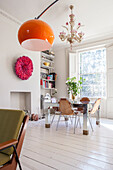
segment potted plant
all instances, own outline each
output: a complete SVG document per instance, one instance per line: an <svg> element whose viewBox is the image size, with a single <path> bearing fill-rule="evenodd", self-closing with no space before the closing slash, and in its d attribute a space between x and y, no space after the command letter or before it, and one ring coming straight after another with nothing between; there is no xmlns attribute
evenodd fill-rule
<svg viewBox="0 0 113 170"><path fill-rule="evenodd" d="M76 77L69 78L68 76L66 83L68 92L69 95L71 92L72 96L72 100L74 100L76 96L80 93L80 89L82 89L81 85L82 83L82 79L80 76L80 80L77 81Z"/></svg>

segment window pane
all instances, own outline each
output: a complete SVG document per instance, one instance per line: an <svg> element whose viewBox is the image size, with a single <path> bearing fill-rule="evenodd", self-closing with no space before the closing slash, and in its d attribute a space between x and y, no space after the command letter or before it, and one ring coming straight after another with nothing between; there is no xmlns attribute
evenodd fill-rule
<svg viewBox="0 0 113 170"><path fill-rule="evenodd" d="M85 97L83 96L90 97L88 96L93 97L93 86L82 86L81 95L81 97Z"/></svg>
<svg viewBox="0 0 113 170"><path fill-rule="evenodd" d="M80 54L80 77L82 77L82 79L83 84L82 85L81 96L94 97L102 97L106 95L105 88L106 90L106 49L104 48L105 49L100 49L88 51L81 53ZM84 80L85 78L85 81L83 81Z"/></svg>
<svg viewBox="0 0 113 170"><path fill-rule="evenodd" d="M101 49L103 50L98 50L86 52L84 52L80 54L80 74L94 73L95 71L95 73L100 72L105 72L106 70L106 53L105 49Z"/></svg>
<svg viewBox="0 0 113 170"><path fill-rule="evenodd" d="M98 73L96 74L89 74L81 75L82 78L83 85L90 85L88 84L92 85L90 84L95 85L103 85L104 84L105 86L105 74ZM85 78L85 81L83 81L84 80Z"/></svg>
<svg viewBox="0 0 113 170"><path fill-rule="evenodd" d="M106 90L105 86L103 86L95 85L97 86L93 85L91 86L89 85L85 86L82 86L81 93L81 97L85 97L83 96L90 97L96 97L94 98L100 97L104 97L106 94L105 88Z"/></svg>

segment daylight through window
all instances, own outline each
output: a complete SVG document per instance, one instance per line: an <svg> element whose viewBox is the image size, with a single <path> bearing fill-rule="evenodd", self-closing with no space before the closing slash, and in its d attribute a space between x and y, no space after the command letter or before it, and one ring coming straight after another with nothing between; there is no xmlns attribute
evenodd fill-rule
<svg viewBox="0 0 113 170"><path fill-rule="evenodd" d="M104 48L100 49L99 49L87 51L79 53L80 69L80 77L82 77L82 82L83 80L82 88L80 95L82 97L86 96L89 97L95 97L93 98L100 97L105 97L106 95L106 49ZM83 81L84 78L86 80L84 81Z"/></svg>

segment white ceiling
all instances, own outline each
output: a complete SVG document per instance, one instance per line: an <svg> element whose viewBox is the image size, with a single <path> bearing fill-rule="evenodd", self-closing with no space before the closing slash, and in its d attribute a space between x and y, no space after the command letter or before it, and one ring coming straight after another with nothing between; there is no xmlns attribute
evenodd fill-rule
<svg viewBox="0 0 113 170"><path fill-rule="evenodd" d="M85 39L90 38L96 36L103 35L103 36L108 33L113 32L113 0L59 0L56 4L49 9L40 19L41 19L49 24L52 28L54 32L55 36L55 40L54 44L62 44L61 40L59 38L59 32L63 30L62 25L65 25L66 22L69 21L69 17L70 11L69 7L71 4L74 5L74 12L76 20L76 23L80 22L84 25L85 25L82 29L85 34ZM22 22L31 19L38 16L47 6L53 2L53 0L0 0L0 8L16 18ZM67 42L63 42L64 45Z"/></svg>

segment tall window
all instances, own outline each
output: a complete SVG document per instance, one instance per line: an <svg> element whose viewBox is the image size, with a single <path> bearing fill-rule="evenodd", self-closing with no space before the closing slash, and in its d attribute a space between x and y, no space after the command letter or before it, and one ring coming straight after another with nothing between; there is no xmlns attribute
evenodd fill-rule
<svg viewBox="0 0 113 170"><path fill-rule="evenodd" d="M83 83L82 85L81 94L80 92L81 97L87 96L88 97L96 97L94 98L101 97L105 97L106 95L106 49L104 48L100 49L97 49L83 52L79 53L80 65L80 77L82 77L82 79ZM85 80L84 82L83 80L84 78Z"/></svg>

